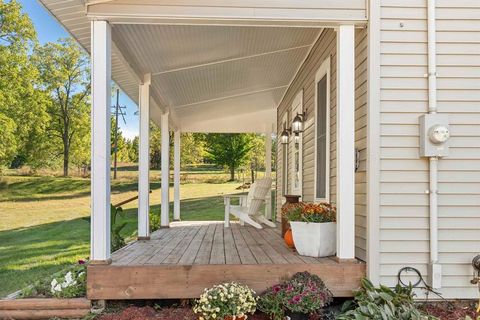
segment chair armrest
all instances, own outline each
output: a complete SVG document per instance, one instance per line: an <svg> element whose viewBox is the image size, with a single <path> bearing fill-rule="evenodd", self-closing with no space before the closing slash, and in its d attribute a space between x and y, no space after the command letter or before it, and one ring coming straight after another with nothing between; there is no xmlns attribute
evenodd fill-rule
<svg viewBox="0 0 480 320"><path fill-rule="evenodd" d="M224 198L245 198L248 196L246 195L239 195L235 194L232 194L228 195L223 195Z"/></svg>

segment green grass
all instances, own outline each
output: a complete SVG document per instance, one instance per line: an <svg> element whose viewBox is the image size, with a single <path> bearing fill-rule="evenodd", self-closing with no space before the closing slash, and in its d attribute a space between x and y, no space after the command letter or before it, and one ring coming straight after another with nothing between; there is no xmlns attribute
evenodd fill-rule
<svg viewBox="0 0 480 320"><path fill-rule="evenodd" d="M90 200L90 180L82 178L39 177L15 175L15 174L4 176L0 184L0 297L22 288L41 278L46 277L89 255L89 232L90 232L88 219ZM182 220L188 221L201 220L223 220L223 194L238 193L236 189L241 183L226 182L228 174L210 169L203 168L182 172L181 199L181 208ZM137 194L136 167L121 168L119 179L112 182L112 203L118 203ZM121 219L129 222L122 232L126 236L134 236L137 228L137 200L124 206L125 216ZM160 206L159 172L154 170L151 172L152 192L150 199L152 211L159 214ZM170 200L174 198L171 190Z"/></svg>

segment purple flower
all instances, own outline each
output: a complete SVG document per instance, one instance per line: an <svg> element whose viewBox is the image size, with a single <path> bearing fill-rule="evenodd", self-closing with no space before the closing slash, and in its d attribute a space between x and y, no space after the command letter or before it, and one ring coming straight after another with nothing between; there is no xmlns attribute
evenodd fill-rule
<svg viewBox="0 0 480 320"><path fill-rule="evenodd" d="M295 295L292 299L292 303L295 304L299 303L302 299L303 298L299 295Z"/></svg>
<svg viewBox="0 0 480 320"><path fill-rule="evenodd" d="M277 285L273 287L272 290L274 293L277 293L281 291L281 287L278 285Z"/></svg>
<svg viewBox="0 0 480 320"><path fill-rule="evenodd" d="M78 260L78 264L82 265L85 264L85 260L81 259L82 260Z"/></svg>

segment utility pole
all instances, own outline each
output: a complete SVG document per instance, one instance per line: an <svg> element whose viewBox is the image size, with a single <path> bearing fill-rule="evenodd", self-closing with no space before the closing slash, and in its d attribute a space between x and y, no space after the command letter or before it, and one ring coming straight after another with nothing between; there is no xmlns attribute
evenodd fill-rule
<svg viewBox="0 0 480 320"><path fill-rule="evenodd" d="M118 122L119 114L123 116L122 117L125 124L126 123L125 118L125 112L121 109L123 109L127 108L124 106L120 106L119 103L119 89L117 89L116 92L116 105L111 108L115 108L115 119L114 140L114 175L113 179L116 180L117 178L117 164L118 142Z"/></svg>

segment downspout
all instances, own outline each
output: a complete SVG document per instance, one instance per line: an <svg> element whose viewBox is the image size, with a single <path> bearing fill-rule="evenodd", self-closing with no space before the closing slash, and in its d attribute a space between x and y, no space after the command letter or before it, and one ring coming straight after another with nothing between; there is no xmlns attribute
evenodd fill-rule
<svg viewBox="0 0 480 320"><path fill-rule="evenodd" d="M438 262L438 175L438 162L439 158L436 155L429 158L429 215L430 237L430 265L429 272L430 286L434 288L441 288L441 266ZM428 36L428 88L429 92L428 97L428 114L437 114L437 75L436 52L436 0L428 0L428 28L427 32Z"/></svg>

